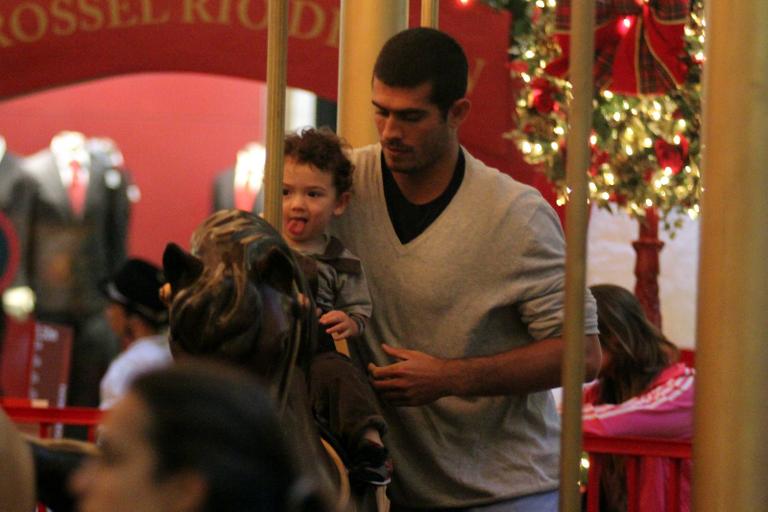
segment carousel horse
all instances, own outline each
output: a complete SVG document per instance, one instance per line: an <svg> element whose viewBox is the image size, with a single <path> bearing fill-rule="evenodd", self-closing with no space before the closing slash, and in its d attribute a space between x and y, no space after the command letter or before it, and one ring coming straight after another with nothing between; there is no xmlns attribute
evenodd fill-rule
<svg viewBox="0 0 768 512"><path fill-rule="evenodd" d="M329 442L321 437L310 407L306 377L310 360L318 348L317 324L314 305L304 277L295 257L276 230L260 217L240 210L221 210L208 217L193 233L190 253L173 243L168 244L163 255L163 265L167 283L159 293L169 307L171 349L175 359L190 357L214 358L245 368L258 377L273 397L291 443L295 446L300 465L313 480L319 492L336 504L336 510L352 510L360 508L351 497L349 483L342 459ZM44 503L55 503L54 512L71 510L74 503L65 486L67 478L82 459L65 460L65 454L33 445L37 474L56 475L46 479L52 489L39 499Z"/></svg>
<svg viewBox="0 0 768 512"><path fill-rule="evenodd" d="M318 349L317 324L310 291L295 256L272 226L256 215L238 210L221 210L208 217L194 232L189 254L173 242L166 247L163 257L163 267L168 284L161 293L169 308L171 350L177 359L190 356L217 358L245 368L260 378L272 396L305 470L315 475L319 486L335 496L339 509L348 508L349 486L341 460L328 442L321 439L309 402L307 379L309 362Z"/></svg>

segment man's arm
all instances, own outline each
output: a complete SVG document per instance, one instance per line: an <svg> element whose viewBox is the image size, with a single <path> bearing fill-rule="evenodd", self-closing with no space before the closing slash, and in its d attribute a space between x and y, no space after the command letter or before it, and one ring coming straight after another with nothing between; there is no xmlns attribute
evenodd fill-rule
<svg viewBox="0 0 768 512"><path fill-rule="evenodd" d="M385 401L398 406L411 406L428 404L444 396L471 396L522 395L560 386L564 341L560 338L548 338L505 352L489 356L454 359L441 359L422 352L404 349L397 349L384 344L382 349L399 361L381 368L371 363L368 367L373 386ZM596 334L585 337L585 382L594 379L600 366L601 354Z"/></svg>

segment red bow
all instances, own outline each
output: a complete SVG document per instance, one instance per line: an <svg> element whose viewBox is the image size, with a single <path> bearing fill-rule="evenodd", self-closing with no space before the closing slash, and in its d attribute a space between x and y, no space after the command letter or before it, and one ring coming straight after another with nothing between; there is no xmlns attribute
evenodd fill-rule
<svg viewBox="0 0 768 512"><path fill-rule="evenodd" d="M688 158L689 146L688 140L682 136L678 136L680 139L671 144L662 139L657 139L654 144L654 149L659 165L662 169L669 168L673 175L679 174Z"/></svg>
<svg viewBox="0 0 768 512"><path fill-rule="evenodd" d="M548 79L541 77L536 77L531 84L531 97L529 101L538 112L543 115L555 111L559 110L559 106L556 100L555 95L556 88Z"/></svg>
<svg viewBox="0 0 768 512"><path fill-rule="evenodd" d="M618 93L631 95L646 94L663 94L683 83L687 72L687 65L685 61L684 28L689 16L689 0L596 0L595 63L594 71L595 87L599 89L606 88ZM556 32L555 37L563 52L562 56L547 65L547 72L555 76L563 77L568 73L569 37L571 10L571 0L558 0L556 10Z"/></svg>

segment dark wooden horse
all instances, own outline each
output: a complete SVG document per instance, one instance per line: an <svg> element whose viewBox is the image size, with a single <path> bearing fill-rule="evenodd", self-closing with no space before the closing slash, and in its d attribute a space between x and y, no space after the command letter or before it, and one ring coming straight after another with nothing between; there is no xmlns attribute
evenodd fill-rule
<svg viewBox="0 0 768 512"><path fill-rule="evenodd" d="M350 500L349 483L341 460L329 445L322 441L310 408L306 377L310 360L317 350L317 325L311 295L294 256L281 237L267 222L252 214L236 210L222 210L208 217L193 234L191 254L175 244L168 244L163 256L163 265L168 283L161 293L170 306L170 342L175 358L208 357L226 361L247 369L262 380L277 404L284 425L305 472L337 510L369 509L370 498L361 508L359 497ZM56 512L73 511L74 501L65 486L69 476L85 457L85 450L74 453L32 443L39 499Z"/></svg>
<svg viewBox="0 0 768 512"><path fill-rule="evenodd" d="M170 287L165 294L170 303L170 335L171 347L175 357L200 356L222 359L246 368L262 379L278 405L281 416L305 469L317 477L318 485L330 490L335 499L346 482L322 445L309 405L306 378L309 363L317 348L317 325L310 292L295 257L278 233L266 221L255 215L237 210L222 210L208 217L193 234L190 254L175 244L167 245L163 259L164 270Z"/></svg>

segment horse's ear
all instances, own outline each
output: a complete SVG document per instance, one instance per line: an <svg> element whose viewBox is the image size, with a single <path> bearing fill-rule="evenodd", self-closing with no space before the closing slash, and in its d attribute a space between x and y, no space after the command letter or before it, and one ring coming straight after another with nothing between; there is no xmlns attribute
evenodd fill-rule
<svg viewBox="0 0 768 512"><path fill-rule="evenodd" d="M273 245L264 251L255 251L251 253L250 266L250 273L256 277L258 281L268 284L277 290L287 294L291 294L293 290L293 285L295 278L295 267L292 261L290 253L284 248L277 245Z"/></svg>
<svg viewBox="0 0 768 512"><path fill-rule="evenodd" d="M168 243L163 254L163 269L165 277L171 285L173 295L180 290L185 288L192 284L202 273L203 269L203 265L202 261L191 254L187 252L175 243Z"/></svg>

